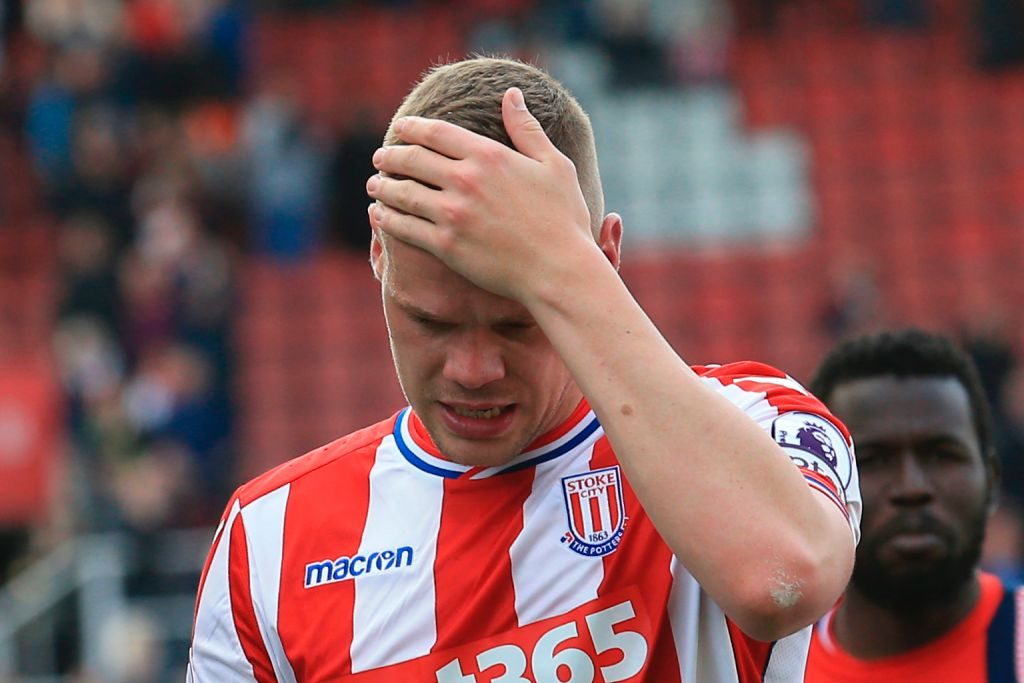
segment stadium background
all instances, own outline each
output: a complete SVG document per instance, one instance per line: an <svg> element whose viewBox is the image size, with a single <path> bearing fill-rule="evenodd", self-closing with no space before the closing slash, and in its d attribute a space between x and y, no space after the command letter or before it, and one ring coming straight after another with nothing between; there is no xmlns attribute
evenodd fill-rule
<svg viewBox="0 0 1024 683"><path fill-rule="evenodd" d="M1024 457L1024 376L1018 359L1024 340L1024 6L1014 0L473 0L458 1L4 0L0 84L0 584L0 681L180 682L199 567L221 508L234 485L292 456L394 412L403 402L393 375L377 290L366 261L365 179L389 115L426 66L477 51L515 55L544 65L571 87L593 116L609 208L622 213L627 227L623 278L666 335L689 362L763 359L806 381L825 349L842 336L889 326L920 325L954 334L977 358L997 413L999 445L1006 472L1002 512L991 523L985 565L1013 579L1020 574Z"/></svg>

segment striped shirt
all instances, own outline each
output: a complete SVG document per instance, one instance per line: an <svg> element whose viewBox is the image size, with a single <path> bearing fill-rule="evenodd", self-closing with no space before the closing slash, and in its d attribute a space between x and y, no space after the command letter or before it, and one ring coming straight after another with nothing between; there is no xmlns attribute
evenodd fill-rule
<svg viewBox="0 0 1024 683"><path fill-rule="evenodd" d="M415 414L407 408L393 417L284 464L238 489L217 531L200 586L188 674L191 683L294 682L552 683L557 682L744 683L801 681L811 632L806 629L773 644L754 641L730 621L672 554L651 523L624 476L599 421L584 400L566 422L502 467L482 469L455 464L441 457ZM849 435L827 410L792 379L767 365L748 363L694 368L703 379L774 436L814 489L846 513L856 538L861 504Z"/></svg>

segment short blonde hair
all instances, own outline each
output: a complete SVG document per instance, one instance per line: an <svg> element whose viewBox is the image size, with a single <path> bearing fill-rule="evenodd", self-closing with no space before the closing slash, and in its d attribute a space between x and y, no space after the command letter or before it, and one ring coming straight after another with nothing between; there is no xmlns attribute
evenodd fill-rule
<svg viewBox="0 0 1024 683"><path fill-rule="evenodd" d="M522 90L528 107L554 145L574 163L579 181L589 211L592 232L597 236L604 214L604 200L599 173L593 131L589 118L577 101L564 86L540 68L514 59L479 56L431 68L408 95L397 110L385 136L384 145L401 144L393 130L393 120L405 116L417 116L447 121L512 147L502 119L501 104L504 93L512 86Z"/></svg>

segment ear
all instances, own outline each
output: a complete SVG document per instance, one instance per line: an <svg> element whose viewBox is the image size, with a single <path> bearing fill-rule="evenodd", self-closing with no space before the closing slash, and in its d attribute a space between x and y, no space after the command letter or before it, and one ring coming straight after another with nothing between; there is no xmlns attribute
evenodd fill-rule
<svg viewBox="0 0 1024 683"><path fill-rule="evenodd" d="M386 265L387 254L383 242L383 237L377 227L373 225L370 249L370 262L374 276L377 280L382 282Z"/></svg>
<svg viewBox="0 0 1024 683"><path fill-rule="evenodd" d="M597 241L599 246L617 272L619 268L621 260L621 245L623 229L622 220L618 214L610 213L604 218L600 227Z"/></svg>

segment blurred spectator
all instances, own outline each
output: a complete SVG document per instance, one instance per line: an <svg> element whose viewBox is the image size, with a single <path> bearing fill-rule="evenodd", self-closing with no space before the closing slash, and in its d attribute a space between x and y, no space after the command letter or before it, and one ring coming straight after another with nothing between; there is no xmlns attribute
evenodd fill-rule
<svg viewBox="0 0 1024 683"><path fill-rule="evenodd" d="M117 38L121 24L122 0L29 0L26 4L26 22L30 30L45 42L56 45L66 45L79 41L83 41L94 45L111 43Z"/></svg>
<svg viewBox="0 0 1024 683"><path fill-rule="evenodd" d="M242 93L242 87L245 76L246 56L246 37L248 30L248 17L244 0L211 0L208 10L207 20L201 32L203 73L207 75L205 86L199 93L209 96L224 97L239 97Z"/></svg>
<svg viewBox="0 0 1024 683"><path fill-rule="evenodd" d="M975 363L993 413L993 429L996 448L1004 468L1002 484L1003 491L1018 503L1024 503L1024 422L1024 409L1019 405L1024 396L1013 397L1012 392L1017 390L1014 384L1019 378L1019 364L1011 337L1012 332L1007 314L987 302L979 302L969 314L961 334L964 347Z"/></svg>
<svg viewBox="0 0 1024 683"><path fill-rule="evenodd" d="M291 77L286 73L279 73L268 79L264 89L247 107L243 121L243 137L249 165L249 208L251 219L251 246L253 250L287 262L307 258L320 243L324 208L324 185L325 163L307 131L303 128L298 99L293 90Z"/></svg>
<svg viewBox="0 0 1024 683"><path fill-rule="evenodd" d="M610 85L614 88L632 88L648 86L663 86L669 83L665 45L656 39L651 29L651 0L602 0L596 4L597 24L601 42L611 61L612 69Z"/></svg>
<svg viewBox="0 0 1024 683"><path fill-rule="evenodd" d="M127 174L121 127L115 109L105 106L96 105L77 114L73 130L72 169L68 176L51 188L51 197L58 214L65 217L84 210L102 217L111 228L115 246L119 250L129 244L132 238L133 224L129 208L130 180Z"/></svg>
<svg viewBox="0 0 1024 683"><path fill-rule="evenodd" d="M164 346L171 341L175 327L172 273L158 264L145 258L136 251L129 251L122 261L119 277L120 294L125 306L121 331L124 348L129 358L136 359L142 356L147 348Z"/></svg>
<svg viewBox="0 0 1024 683"><path fill-rule="evenodd" d="M977 367L987 397L994 410L994 417L997 423L1003 420L1006 386L1017 363L1011 339L1007 316L1001 311L992 306L991 302L985 301L978 304L965 322L962 334L962 342L966 351L970 354Z"/></svg>
<svg viewBox="0 0 1024 683"><path fill-rule="evenodd" d="M102 321L92 316L77 316L60 321L54 333L54 357L59 377L69 403L69 414L73 434L80 436L83 428L82 421L90 406L117 391L125 372L124 359L113 333Z"/></svg>
<svg viewBox="0 0 1024 683"><path fill-rule="evenodd" d="M867 20L875 27L890 29L923 29L929 21L929 3L925 0L869 0L865 3Z"/></svg>
<svg viewBox="0 0 1024 683"><path fill-rule="evenodd" d="M121 326L121 310L117 290L115 259L115 247L110 226L103 218L89 213L81 212L71 216L62 224L59 234L58 248L59 268L61 278L58 311L58 318L62 319L80 316L93 316L109 330L119 330Z"/></svg>
<svg viewBox="0 0 1024 683"><path fill-rule="evenodd" d="M358 110L347 130L343 131L335 147L328 171L331 241L344 248L366 253L370 243L370 230L366 212L368 203L365 187L367 179L376 172L372 162L372 155L382 143L384 126L375 118L371 110L364 108Z"/></svg>
<svg viewBox="0 0 1024 683"><path fill-rule="evenodd" d="M26 137L30 146L36 170L48 183L60 182L71 173L72 129L75 105L72 87L74 58L66 52L62 51L52 57L52 65L46 77L37 84L31 96L26 117Z"/></svg>
<svg viewBox="0 0 1024 683"><path fill-rule="evenodd" d="M666 40L670 46L669 62L675 73L675 80L682 83L724 82L728 77L730 50L734 26L729 4L718 0L688 0L684 2L671 2L660 11L663 16L657 23L667 28Z"/></svg>
<svg viewBox="0 0 1024 683"><path fill-rule="evenodd" d="M876 329L883 323L882 301L880 291L870 259L861 257L835 269L831 274L831 288L820 314L821 327L827 338L834 342L848 337L867 333Z"/></svg>
<svg viewBox="0 0 1024 683"><path fill-rule="evenodd" d="M979 65L985 69L993 71L1009 68L1024 64L1024 7L1017 0L979 0L974 4L979 29L978 36L977 57Z"/></svg>
<svg viewBox="0 0 1024 683"><path fill-rule="evenodd" d="M174 344L161 349L155 349L140 361L138 371L125 388L124 405L129 421L142 434L179 444L192 461L190 466L197 470L196 488L212 496L222 494L231 473L223 442L231 432L227 414L221 403L222 397L215 391L214 374L208 359L196 349L183 344Z"/></svg>
<svg viewBox="0 0 1024 683"><path fill-rule="evenodd" d="M164 680L163 672L167 655L162 644L163 635L159 616L141 608L129 608L114 614L103 624L100 636L99 671L95 672L104 683L155 683Z"/></svg>

